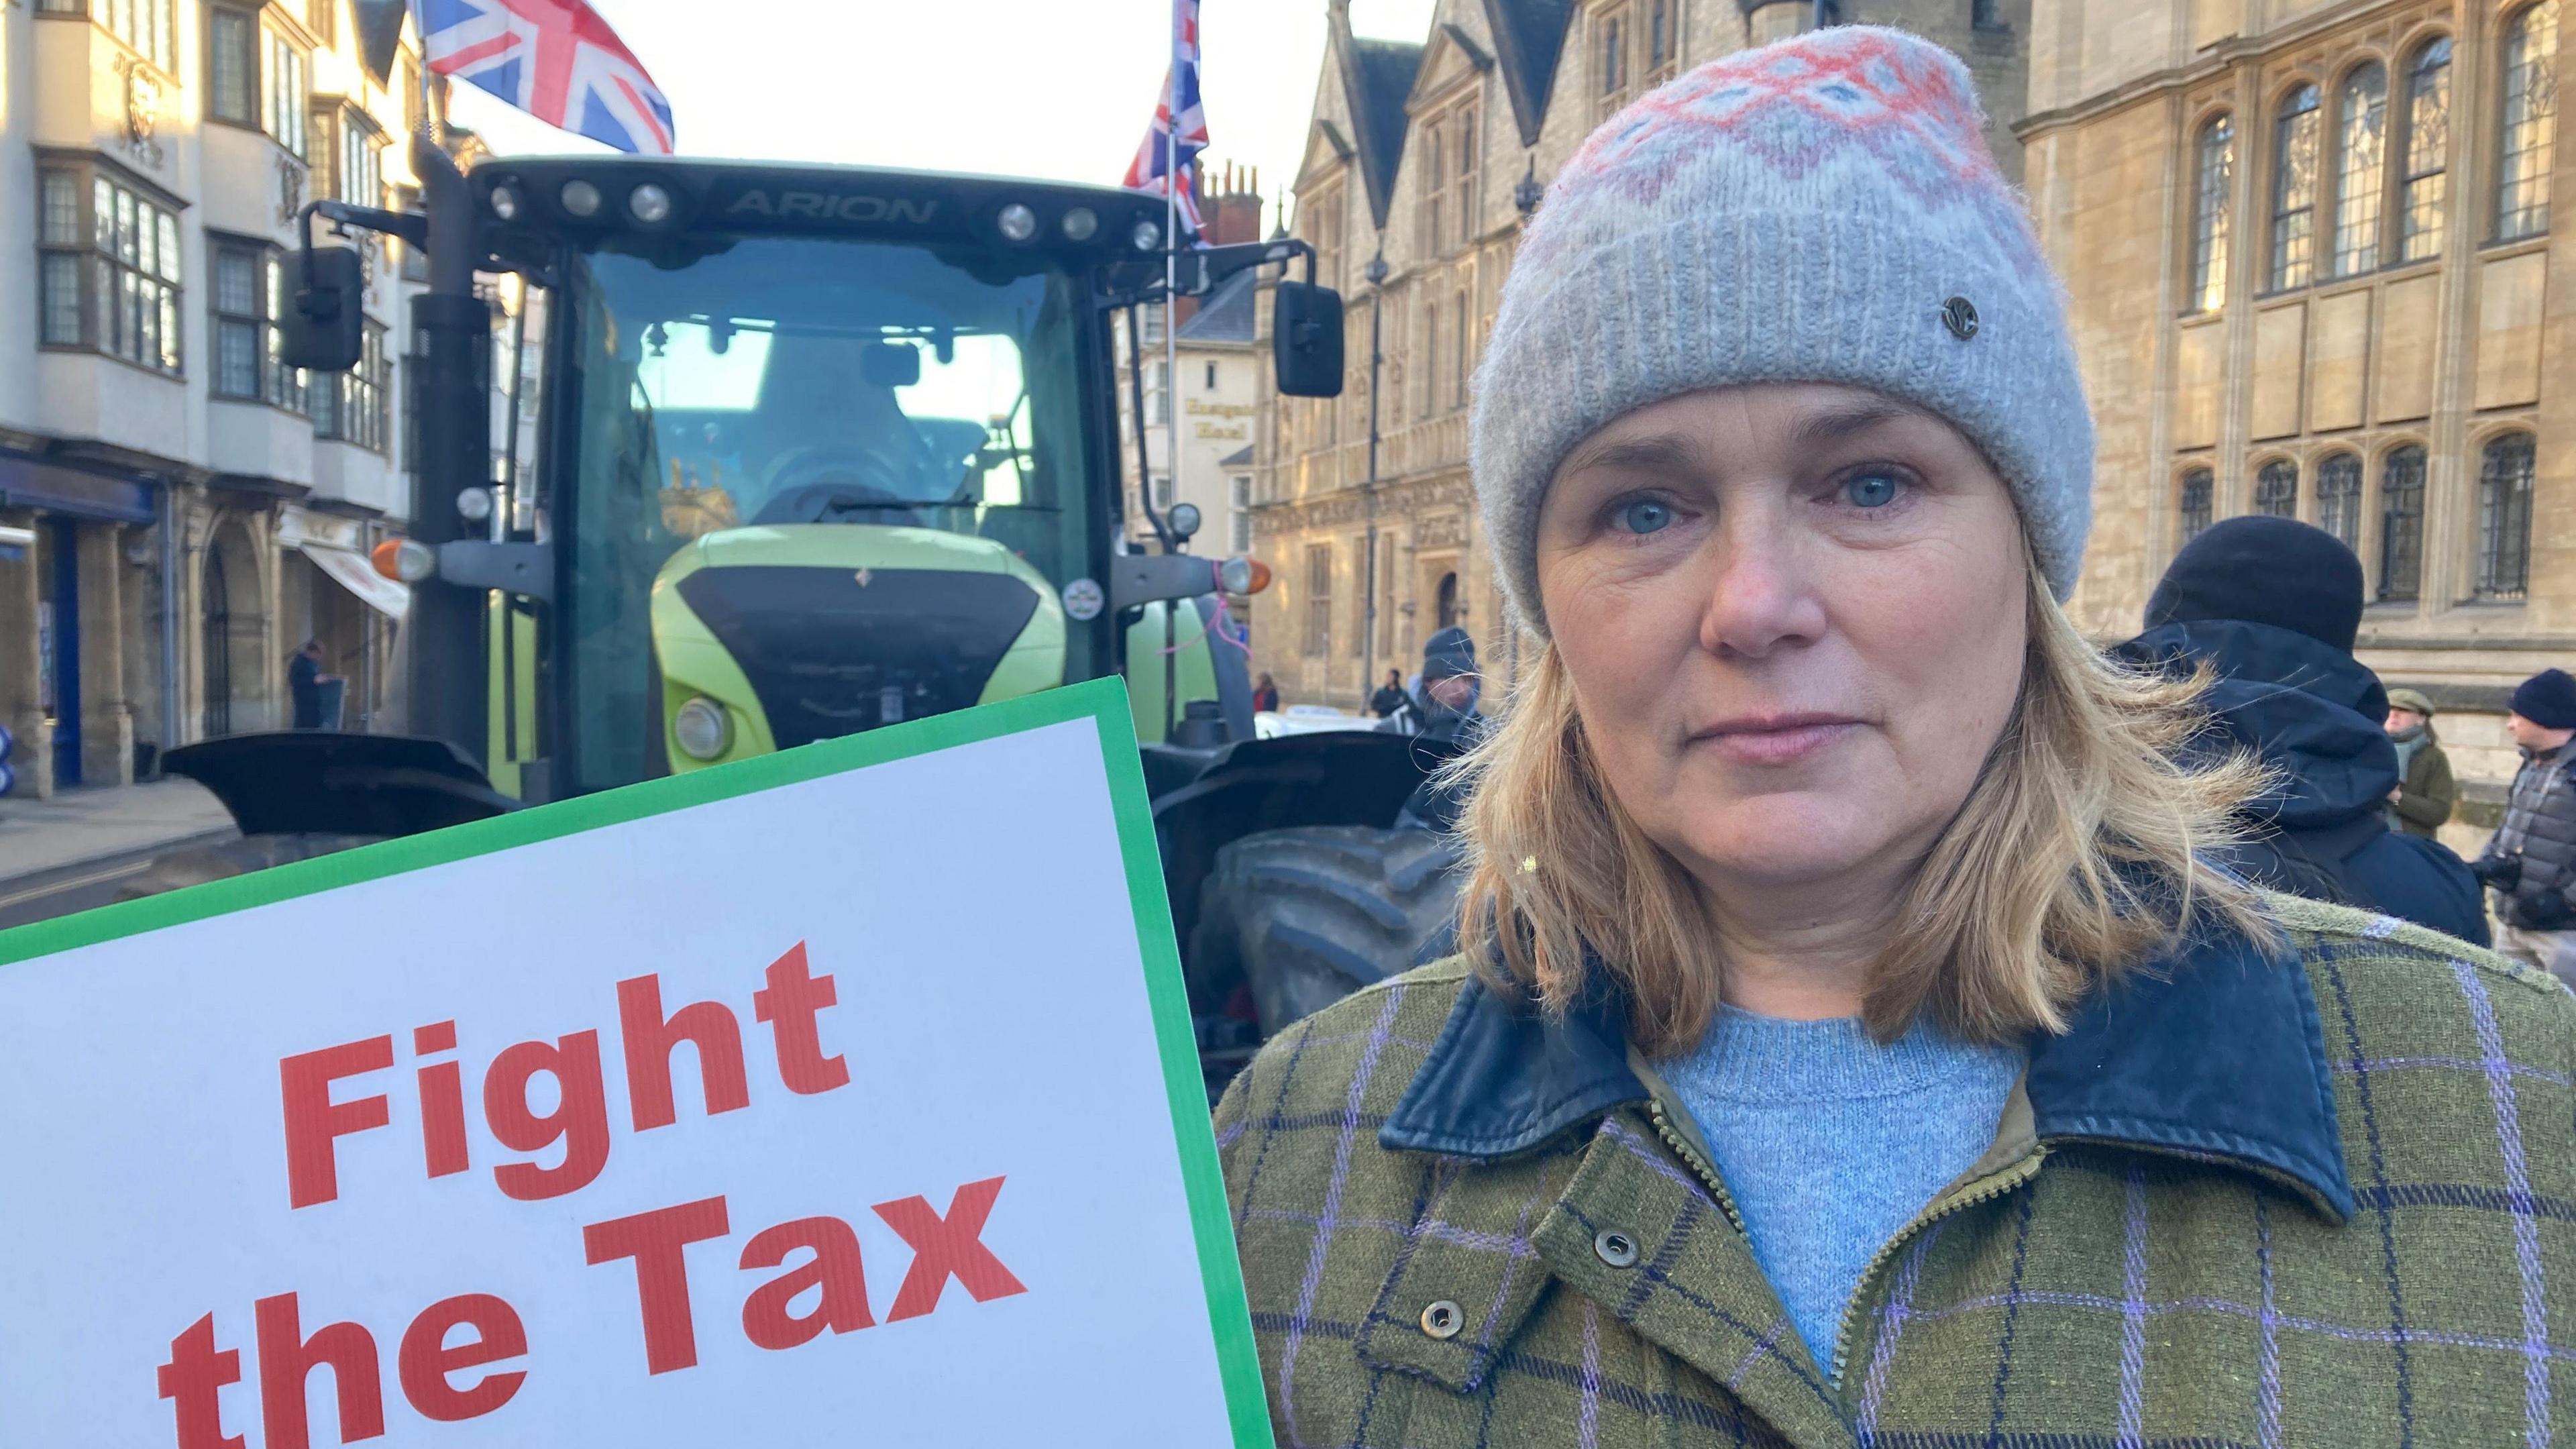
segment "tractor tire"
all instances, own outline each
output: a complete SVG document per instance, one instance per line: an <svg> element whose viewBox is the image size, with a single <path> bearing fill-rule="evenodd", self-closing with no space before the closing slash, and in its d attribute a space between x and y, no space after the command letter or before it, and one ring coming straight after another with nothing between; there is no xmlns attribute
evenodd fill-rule
<svg viewBox="0 0 2576 1449"><path fill-rule="evenodd" d="M1248 987L1263 1039L1360 988L1412 968L1448 922L1457 898L1456 849L1445 837L1424 831L1331 826L1280 829L1249 835L1220 848L1202 894L1200 916L1191 938L1192 976L1203 988L1221 990L1236 979Z"/></svg>

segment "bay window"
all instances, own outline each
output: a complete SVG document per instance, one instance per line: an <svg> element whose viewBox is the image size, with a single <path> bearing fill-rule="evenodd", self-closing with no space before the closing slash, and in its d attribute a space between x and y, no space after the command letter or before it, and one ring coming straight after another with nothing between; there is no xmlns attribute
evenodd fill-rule
<svg viewBox="0 0 2576 1449"><path fill-rule="evenodd" d="M60 165L39 169L39 340L45 346L94 350L171 377L181 373L182 343L179 302L183 265L176 209L99 165Z"/></svg>

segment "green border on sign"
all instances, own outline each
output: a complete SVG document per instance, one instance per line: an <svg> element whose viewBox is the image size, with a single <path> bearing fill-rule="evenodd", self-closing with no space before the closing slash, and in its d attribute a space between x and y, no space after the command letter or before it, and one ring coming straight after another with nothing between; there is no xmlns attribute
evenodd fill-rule
<svg viewBox="0 0 2576 1449"><path fill-rule="evenodd" d="M1266 1449L1274 1442L1172 924L1149 802L1124 681L1109 677L552 804L0 931L0 966L639 819L1086 718L1098 731L1222 1384L1236 1449Z"/></svg>

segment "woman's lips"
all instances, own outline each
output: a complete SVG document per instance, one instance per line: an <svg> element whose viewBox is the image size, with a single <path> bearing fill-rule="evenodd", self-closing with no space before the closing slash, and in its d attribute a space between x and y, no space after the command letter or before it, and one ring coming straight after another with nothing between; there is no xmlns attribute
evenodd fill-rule
<svg viewBox="0 0 2576 1449"><path fill-rule="evenodd" d="M1731 762L1757 766L1782 766L1810 759L1862 726L1860 721L1846 716L1816 713L1800 713L1744 718L1720 722L1693 734L1691 744L1711 750Z"/></svg>

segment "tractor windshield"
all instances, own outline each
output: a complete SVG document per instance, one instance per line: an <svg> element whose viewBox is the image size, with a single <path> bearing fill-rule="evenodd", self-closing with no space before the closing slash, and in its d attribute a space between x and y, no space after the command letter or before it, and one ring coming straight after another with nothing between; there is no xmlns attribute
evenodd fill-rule
<svg viewBox="0 0 2576 1449"><path fill-rule="evenodd" d="M618 238L570 259L561 360L575 396L553 447L557 473L574 485L550 510L573 562L566 608L570 763L584 789L660 773L654 592L685 550L707 560L839 561L844 581L925 531L975 542L937 547L963 564L1044 584L1048 609L1064 583L1088 574L1112 524L1086 490L1080 284L1039 255L821 238ZM819 700L808 726L775 720L781 746L792 730L825 731L840 704ZM1085 638L1067 637L1068 654L1087 654ZM1088 659L1067 658L1076 678L1090 671Z"/></svg>

